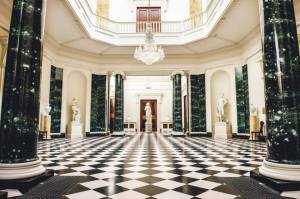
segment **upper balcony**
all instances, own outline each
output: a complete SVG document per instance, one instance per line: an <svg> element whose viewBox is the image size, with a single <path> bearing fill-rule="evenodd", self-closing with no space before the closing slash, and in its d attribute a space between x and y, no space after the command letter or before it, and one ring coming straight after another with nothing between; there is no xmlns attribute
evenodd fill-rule
<svg viewBox="0 0 300 199"><path fill-rule="evenodd" d="M140 44L144 42L144 34L146 27L146 21L142 21L118 22L95 14L88 0L66 0L69 6L77 16L84 28L91 38L97 40L114 45L121 46L132 46ZM234 0L211 0L205 9L199 15L180 21L152 21L155 34L156 43L164 45L182 45L208 37L211 32Z"/></svg>

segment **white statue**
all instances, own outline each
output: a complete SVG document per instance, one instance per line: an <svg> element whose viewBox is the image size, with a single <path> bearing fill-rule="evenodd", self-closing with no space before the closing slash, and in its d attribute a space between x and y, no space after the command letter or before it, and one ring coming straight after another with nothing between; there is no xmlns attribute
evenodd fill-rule
<svg viewBox="0 0 300 199"><path fill-rule="evenodd" d="M80 124L80 116L81 118L80 110L78 106L78 102L77 98L73 98L72 103L72 112L73 110L72 121L73 123Z"/></svg>
<svg viewBox="0 0 300 199"><path fill-rule="evenodd" d="M257 109L252 103L250 106L250 115L253 116L257 116Z"/></svg>
<svg viewBox="0 0 300 199"><path fill-rule="evenodd" d="M45 108L44 111L45 116L49 116L50 110L51 112L51 107L49 103L48 104Z"/></svg>
<svg viewBox="0 0 300 199"><path fill-rule="evenodd" d="M217 102L217 119L219 122L223 122L224 120L224 108L227 103L227 99L225 99L224 94L223 92L220 96L220 97Z"/></svg>
<svg viewBox="0 0 300 199"><path fill-rule="evenodd" d="M151 107L149 102L147 102L147 103L144 110L146 111L146 122L148 123L152 123L152 114Z"/></svg>

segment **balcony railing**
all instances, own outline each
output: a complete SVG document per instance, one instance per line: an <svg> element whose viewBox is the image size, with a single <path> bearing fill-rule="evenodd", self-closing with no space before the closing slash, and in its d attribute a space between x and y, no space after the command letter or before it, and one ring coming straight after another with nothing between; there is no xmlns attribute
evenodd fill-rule
<svg viewBox="0 0 300 199"><path fill-rule="evenodd" d="M88 0L76 0L77 7L83 11L84 17L89 23L89 25L95 28L117 34L123 34L140 33L146 31L146 21L136 22L118 22L98 15L94 13ZM209 4L206 9L199 14L201 15L194 16L185 20L181 21L153 21L152 23L153 31L163 33L180 33L192 30L206 24L206 22L216 15L217 9L227 2L227 3L231 0L211 0Z"/></svg>

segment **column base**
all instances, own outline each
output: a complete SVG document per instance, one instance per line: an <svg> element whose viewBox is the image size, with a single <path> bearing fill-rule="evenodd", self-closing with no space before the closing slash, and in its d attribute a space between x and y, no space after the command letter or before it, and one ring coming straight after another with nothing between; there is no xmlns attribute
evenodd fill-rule
<svg viewBox="0 0 300 199"><path fill-rule="evenodd" d="M259 169L259 173L267 177L268 177L280 180L289 181L293 181L300 182L300 165L281 164L277 163L273 163L266 160L265 159L263 164Z"/></svg>
<svg viewBox="0 0 300 199"><path fill-rule="evenodd" d="M267 186L272 188L280 192L289 191L296 191L300 190L300 182L290 181L277 180L277 179L267 177L261 174L260 173L258 169L257 169L250 171L250 177L266 185Z"/></svg>
<svg viewBox="0 0 300 199"><path fill-rule="evenodd" d="M27 192L35 186L42 182L43 182L49 178L54 176L54 170L45 170L45 172L37 176L31 177L31 178L12 180L0 180L0 185L1 189L16 189L23 193L25 193Z"/></svg>
<svg viewBox="0 0 300 199"><path fill-rule="evenodd" d="M32 162L23 163L7 164L0 164L0 180L9 180L24 179L40 175L46 171L46 169L41 165L41 161L40 159Z"/></svg>

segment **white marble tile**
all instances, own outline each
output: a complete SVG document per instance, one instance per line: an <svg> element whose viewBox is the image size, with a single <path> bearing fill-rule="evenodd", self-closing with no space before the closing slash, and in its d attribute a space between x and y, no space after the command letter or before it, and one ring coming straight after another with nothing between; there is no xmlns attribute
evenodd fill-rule
<svg viewBox="0 0 300 199"><path fill-rule="evenodd" d="M236 196L229 194L216 191L212 190L210 190L208 191L203 193L197 196L198 197L202 199L234 199Z"/></svg>
<svg viewBox="0 0 300 199"><path fill-rule="evenodd" d="M106 197L106 196L93 190L87 190L89 191L79 192L74 194L66 195L67 198L72 199L98 199Z"/></svg>

